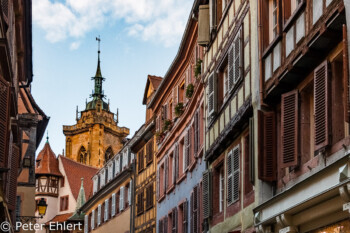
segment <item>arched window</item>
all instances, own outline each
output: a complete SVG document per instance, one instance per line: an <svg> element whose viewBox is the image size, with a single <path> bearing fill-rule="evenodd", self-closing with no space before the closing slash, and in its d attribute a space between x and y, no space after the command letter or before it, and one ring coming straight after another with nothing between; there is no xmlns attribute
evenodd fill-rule
<svg viewBox="0 0 350 233"><path fill-rule="evenodd" d="M82 146L79 151L78 154L78 158L80 163L87 164L87 153L86 149Z"/></svg>
<svg viewBox="0 0 350 233"><path fill-rule="evenodd" d="M111 147L110 147L106 150L105 155L105 159L104 163L105 163L110 160L113 156L113 152Z"/></svg>
<svg viewBox="0 0 350 233"><path fill-rule="evenodd" d="M67 156L71 155L72 143L70 138L68 138L66 142L66 154Z"/></svg>

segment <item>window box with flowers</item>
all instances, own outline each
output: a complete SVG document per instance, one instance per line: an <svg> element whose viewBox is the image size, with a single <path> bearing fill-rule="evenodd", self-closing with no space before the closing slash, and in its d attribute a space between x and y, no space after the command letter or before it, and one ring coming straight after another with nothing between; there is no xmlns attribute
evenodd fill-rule
<svg viewBox="0 0 350 233"><path fill-rule="evenodd" d="M202 60L200 59L198 59L194 68L195 76L197 80L200 78L201 72L201 68Z"/></svg>
<svg viewBox="0 0 350 233"><path fill-rule="evenodd" d="M193 95L194 91L194 85L191 83L187 86L186 91L186 96L189 100Z"/></svg>
<svg viewBox="0 0 350 233"><path fill-rule="evenodd" d="M179 117L183 114L184 110L184 106L182 102L179 102L175 107L175 113L176 117Z"/></svg>
<svg viewBox="0 0 350 233"><path fill-rule="evenodd" d="M168 131L170 131L173 125L171 120L167 119L164 121L163 130L163 132L166 133Z"/></svg>
<svg viewBox="0 0 350 233"><path fill-rule="evenodd" d="M157 131L155 135L156 135L156 139L158 144L162 142L163 141L165 137L165 133L162 131Z"/></svg>

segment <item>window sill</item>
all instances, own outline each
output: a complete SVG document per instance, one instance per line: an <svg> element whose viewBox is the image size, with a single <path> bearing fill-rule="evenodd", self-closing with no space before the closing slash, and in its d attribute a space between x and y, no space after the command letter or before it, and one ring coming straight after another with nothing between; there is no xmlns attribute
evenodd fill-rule
<svg viewBox="0 0 350 233"><path fill-rule="evenodd" d="M280 34L276 36L272 42L268 45L266 49L263 50L262 60L263 59L265 59L272 51L278 42L282 40L282 35Z"/></svg>
<svg viewBox="0 0 350 233"><path fill-rule="evenodd" d="M293 13L285 23L283 27L283 32L286 32L292 25L294 21L295 23L295 20L300 14L304 8L305 4L306 5L305 1L302 1L299 5L295 10Z"/></svg>
<svg viewBox="0 0 350 233"><path fill-rule="evenodd" d="M185 172L177 179L176 184L180 184L186 177L186 172Z"/></svg>
<svg viewBox="0 0 350 233"><path fill-rule="evenodd" d="M173 184L167 189L166 193L168 194L172 192L175 188L175 184Z"/></svg>
<svg viewBox="0 0 350 233"><path fill-rule="evenodd" d="M196 158L194 158L188 169L191 173L192 171L195 167L197 161Z"/></svg>
<svg viewBox="0 0 350 233"><path fill-rule="evenodd" d="M165 199L165 194L161 194L163 195L159 197L158 202L159 203L163 200Z"/></svg>

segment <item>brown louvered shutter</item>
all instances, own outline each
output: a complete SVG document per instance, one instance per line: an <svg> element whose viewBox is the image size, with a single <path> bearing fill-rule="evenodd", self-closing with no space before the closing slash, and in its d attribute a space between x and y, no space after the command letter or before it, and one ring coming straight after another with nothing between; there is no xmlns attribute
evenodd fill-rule
<svg viewBox="0 0 350 233"><path fill-rule="evenodd" d="M343 74L344 88L344 113L345 115L344 116L345 122L349 123L350 121L350 89L349 91L350 87L349 77L350 79L349 72L349 65L348 48L347 31L347 27L344 23L343 28L343 64L344 70Z"/></svg>
<svg viewBox="0 0 350 233"><path fill-rule="evenodd" d="M187 160L188 160L187 164L190 165L191 162L192 164L192 151L193 143L192 145L193 140L192 135L192 127L189 127L188 132L187 130L188 135L187 142L188 143L187 148L187 153L188 155Z"/></svg>
<svg viewBox="0 0 350 233"><path fill-rule="evenodd" d="M276 155L277 157L276 148L276 129L275 116L274 112L266 112L258 111L258 141L259 147L258 145L259 151L259 179L270 182L276 180L276 170L277 160Z"/></svg>
<svg viewBox="0 0 350 233"><path fill-rule="evenodd" d="M330 91L329 86L328 64L326 60L319 66L315 69L314 74L314 95L315 117L315 150L321 149L325 147L329 144L329 102Z"/></svg>
<svg viewBox="0 0 350 233"><path fill-rule="evenodd" d="M10 95L10 90L8 82L3 79L0 76L0 168L2 167L6 167L7 163L7 159L9 137L9 117Z"/></svg>
<svg viewBox="0 0 350 233"><path fill-rule="evenodd" d="M194 210L193 212L194 206L194 193L192 190L190 197L190 217L189 215L190 219L190 227L191 233L193 233L193 226L194 228L193 224L194 220L193 221L194 215L193 217Z"/></svg>
<svg viewBox="0 0 350 233"><path fill-rule="evenodd" d="M296 166L298 163L298 121L299 111L298 90L293 91L289 92L282 95L281 106L281 152L282 156L281 160L281 168L289 167L292 166Z"/></svg>
<svg viewBox="0 0 350 233"><path fill-rule="evenodd" d="M159 171L159 169L157 169L156 184L156 192L157 200L159 200L160 194L160 179L159 174L160 176Z"/></svg>
<svg viewBox="0 0 350 233"><path fill-rule="evenodd" d="M231 205L233 202L233 167L232 168L233 160L233 156L232 151L230 151L227 156L227 161L226 165L227 169L227 201L228 205Z"/></svg>
<svg viewBox="0 0 350 233"><path fill-rule="evenodd" d="M187 233L188 231L188 202L186 199L185 202L183 204L183 229L182 227L183 233Z"/></svg>
<svg viewBox="0 0 350 233"><path fill-rule="evenodd" d="M172 226L172 233L177 233L177 208L175 208L177 207L173 208L172 213L172 224L171 222Z"/></svg>
<svg viewBox="0 0 350 233"><path fill-rule="evenodd" d="M212 202L211 197L212 199L211 194L212 190L211 189L211 172L208 170L206 170L203 174L203 182L202 180L203 188L202 206L203 212L203 218L206 219L210 218L211 216L211 209L212 211L211 204Z"/></svg>
<svg viewBox="0 0 350 233"><path fill-rule="evenodd" d="M165 170L164 174L165 172L164 177L164 193L166 193L166 191L168 188L169 183L168 180L170 174L169 173L169 160L168 156L166 156L165 161Z"/></svg>
<svg viewBox="0 0 350 233"><path fill-rule="evenodd" d="M163 233L164 232L163 219L162 219L158 221L158 231L159 233Z"/></svg>
<svg viewBox="0 0 350 233"><path fill-rule="evenodd" d="M199 124L199 110L197 110L194 116L194 153L197 157L198 156L197 154L199 150L199 131L200 133Z"/></svg>
<svg viewBox="0 0 350 233"><path fill-rule="evenodd" d="M184 154L184 158L185 164L183 170L185 171L187 168L189 164L189 152L188 148L190 147L188 147L189 143L188 140L189 142L189 138L188 129L187 131L184 138L184 148L185 146Z"/></svg>
<svg viewBox="0 0 350 233"><path fill-rule="evenodd" d="M199 217L198 210L198 205L199 201L198 194L198 185L194 187L193 192L193 208L192 213L193 211L192 218L192 225L193 233L198 233L198 222L199 224L198 217Z"/></svg>
<svg viewBox="0 0 350 233"><path fill-rule="evenodd" d="M179 177L179 146L177 143L175 146L175 162L174 160L175 164L175 180L177 180ZM174 182L176 183L176 181Z"/></svg>
<svg viewBox="0 0 350 233"><path fill-rule="evenodd" d="M163 221L164 221L163 225L164 223L164 233L167 233L168 231L168 217L166 216Z"/></svg>
<svg viewBox="0 0 350 233"><path fill-rule="evenodd" d="M6 18L4 18L6 22L8 22L9 10L9 4L8 0L1 0L1 8L3 13L5 17Z"/></svg>

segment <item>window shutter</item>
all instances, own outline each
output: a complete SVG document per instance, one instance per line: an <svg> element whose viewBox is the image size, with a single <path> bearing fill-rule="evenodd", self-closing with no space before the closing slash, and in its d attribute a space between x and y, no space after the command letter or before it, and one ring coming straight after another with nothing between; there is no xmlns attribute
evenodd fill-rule
<svg viewBox="0 0 350 233"><path fill-rule="evenodd" d="M281 123L282 149L281 168L289 167L292 166L296 166L298 161L298 119L299 115L298 110L298 92L299 91L295 90L282 95L281 108Z"/></svg>
<svg viewBox="0 0 350 233"><path fill-rule="evenodd" d="M276 180L276 163L277 165L276 156L276 129L275 116L274 112L266 112L258 111L258 134L259 162L258 160L259 166L259 179L270 182Z"/></svg>
<svg viewBox="0 0 350 233"><path fill-rule="evenodd" d="M98 217L97 221L98 227L101 223L101 204L99 204L98 207Z"/></svg>
<svg viewBox="0 0 350 233"><path fill-rule="evenodd" d="M230 47L228 51L228 89L231 90L233 89L234 85L234 47L235 43L233 43Z"/></svg>
<svg viewBox="0 0 350 233"><path fill-rule="evenodd" d="M254 135L255 135L254 126L254 117L251 117L249 120L249 158L249 180L253 185L255 182L255 166L254 168L255 162L255 158L254 154L255 150Z"/></svg>
<svg viewBox="0 0 350 233"><path fill-rule="evenodd" d="M330 95L328 71L328 64L326 60L319 66L315 69L314 74L314 91L315 121L315 150L321 149L325 147L329 144L329 97Z"/></svg>
<svg viewBox="0 0 350 233"><path fill-rule="evenodd" d="M120 198L119 209L121 212L124 208L124 198L125 190L124 192L124 187L123 185L120 189Z"/></svg>
<svg viewBox="0 0 350 233"><path fill-rule="evenodd" d="M175 107L177 104L177 99L176 101L177 97L177 93L176 86L172 91L172 95L173 99L172 104L173 102L172 107L173 108L169 110L172 111L172 118L174 119L172 119L173 121L176 117L175 111Z"/></svg>
<svg viewBox="0 0 350 233"><path fill-rule="evenodd" d="M133 185L133 180L130 180L128 191L128 204L131 205L131 200Z"/></svg>
<svg viewBox="0 0 350 233"><path fill-rule="evenodd" d="M206 170L203 174L203 195L202 199L203 211L203 218L205 219L209 219L207 218L211 217L211 202L212 204L211 197L211 174L209 170Z"/></svg>
<svg viewBox="0 0 350 233"><path fill-rule="evenodd" d="M160 233L164 233L163 230L164 232L163 220L159 220L158 223L158 232Z"/></svg>
<svg viewBox="0 0 350 233"><path fill-rule="evenodd" d="M186 199L185 202L183 204L183 233L187 233L188 231L188 202Z"/></svg>
<svg viewBox="0 0 350 233"><path fill-rule="evenodd" d="M6 22L7 23L8 23L9 11L9 1L7 0L1 0L1 8L3 12L4 18Z"/></svg>
<svg viewBox="0 0 350 233"><path fill-rule="evenodd" d="M216 6L215 2L217 1L213 0L209 0L210 16L209 22L210 28L210 32L211 34L212 30L215 30L216 28Z"/></svg>
<svg viewBox="0 0 350 233"><path fill-rule="evenodd" d="M9 187L8 206L10 210L15 211L16 206L17 192L17 183L18 171L20 156L20 152L19 147L18 147L14 144L12 144L11 158L10 161L10 167L9 176L10 174L9 183Z"/></svg>
<svg viewBox="0 0 350 233"><path fill-rule="evenodd" d="M191 165L190 164L191 159L192 161L191 145L192 142L191 141L192 137L191 132L191 127L189 127L187 131L187 149L186 147L187 152L186 150L187 156L187 166Z"/></svg>
<svg viewBox="0 0 350 233"><path fill-rule="evenodd" d="M344 113L345 115L344 116L345 122L349 123L350 121L350 90L350 86L349 77L350 79L349 72L349 65L348 46L348 42L347 38L348 38L346 25L343 24L343 64L344 70L343 74L344 86Z"/></svg>
<svg viewBox="0 0 350 233"><path fill-rule="evenodd" d="M10 91L9 84L5 80L0 77L0 167L6 167L6 162L8 150L9 132L9 117L10 95Z"/></svg>
<svg viewBox="0 0 350 233"><path fill-rule="evenodd" d="M197 154L199 150L199 135L200 131L199 126L199 110L197 110L194 117L194 130L195 128L194 137L194 153L197 157L198 156Z"/></svg>
<svg viewBox="0 0 350 233"><path fill-rule="evenodd" d="M107 199L105 200L104 211L104 221L106 222L108 219L108 212L109 202L108 204L109 200L108 202L109 199Z"/></svg>
<svg viewBox="0 0 350 233"><path fill-rule="evenodd" d="M184 153L185 151L184 156L184 168L183 170L185 171L189 165L189 130L187 130L187 132L184 138L184 146L185 148Z"/></svg>
<svg viewBox="0 0 350 233"><path fill-rule="evenodd" d="M167 193L166 192L166 188L167 182L166 183L167 178L166 180L167 176L166 171L167 166L166 163L166 159L163 165L164 166L163 169L163 175L162 173L163 177L163 194Z"/></svg>
<svg viewBox="0 0 350 233"><path fill-rule="evenodd" d="M85 215L84 218L85 218L84 221L84 233L88 233L89 228L88 227L88 220L89 216L87 215Z"/></svg>
<svg viewBox="0 0 350 233"><path fill-rule="evenodd" d="M168 217L165 217L164 220L164 233L167 233L168 231Z"/></svg>
<svg viewBox="0 0 350 233"><path fill-rule="evenodd" d="M227 199L228 205L231 205L233 202L233 186L232 188L233 182L233 166L232 168L233 160L233 156L232 151L233 153L232 149L228 154L227 157L227 165L226 163L227 169Z"/></svg>
<svg viewBox="0 0 350 233"><path fill-rule="evenodd" d="M115 216L115 211L116 213L115 209L116 211L116 195L114 192L112 195L112 202L111 215L112 217Z"/></svg>
<svg viewBox="0 0 350 233"><path fill-rule="evenodd" d="M216 74L214 71L208 78L208 116L211 117L216 113L217 103L217 83Z"/></svg>
<svg viewBox="0 0 350 233"><path fill-rule="evenodd" d="M193 206L192 212L193 212L192 216L192 220L193 224L192 225L193 233L198 233L198 216L199 218L198 209L198 192L198 185L194 187L193 192L193 203L192 208Z"/></svg>
<svg viewBox="0 0 350 233"><path fill-rule="evenodd" d="M179 146L177 143L175 146L175 180L177 180L179 176Z"/></svg>
<svg viewBox="0 0 350 233"><path fill-rule="evenodd" d="M190 225L191 233L193 233L194 223L193 225L194 220L193 222L193 217L194 201L194 193L192 190L190 198Z"/></svg>
<svg viewBox="0 0 350 233"><path fill-rule="evenodd" d="M156 180L157 184L155 185L157 185L156 192L157 200L159 200L160 194L160 190L159 192L160 188L160 178L159 169L157 169L157 173Z"/></svg>
<svg viewBox="0 0 350 233"><path fill-rule="evenodd" d="M160 132L160 119L158 115L156 118L156 131L159 132Z"/></svg>
<svg viewBox="0 0 350 233"><path fill-rule="evenodd" d="M93 230L95 227L95 210L92 210L91 219L91 229Z"/></svg>
<svg viewBox="0 0 350 233"><path fill-rule="evenodd" d="M239 200L240 188L240 147L238 146L236 146L233 150L232 156L233 160L233 166L232 164L233 170L233 185L232 183L233 191L233 202Z"/></svg>
<svg viewBox="0 0 350 233"><path fill-rule="evenodd" d="M233 42L234 44L234 52L233 50L234 55L234 59L233 63L234 69L234 84L235 84L241 80L243 75L242 55L242 51L241 32L243 30L240 29L237 34Z"/></svg>
<svg viewBox="0 0 350 233"><path fill-rule="evenodd" d="M165 161L165 168L164 181L165 183L164 188L164 192L165 194L168 187L169 183L168 185L168 179L170 174L169 173L169 160L168 156L166 156Z"/></svg>
<svg viewBox="0 0 350 233"><path fill-rule="evenodd" d="M176 181L175 171L176 167L175 162L175 149L172 153L172 175L171 173L172 177L172 185L174 185Z"/></svg>

